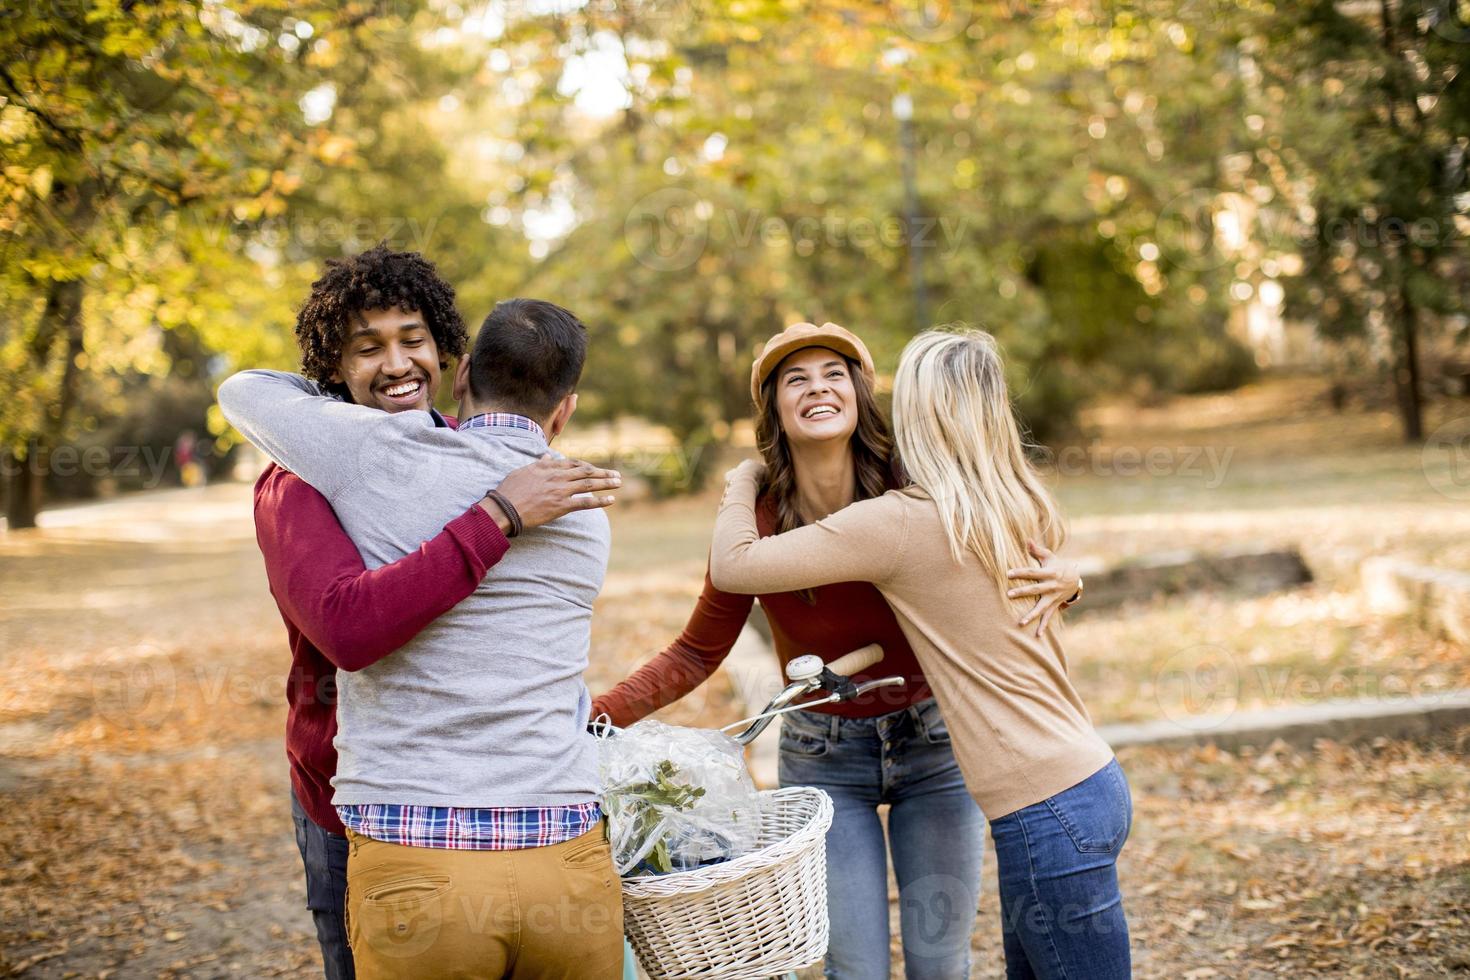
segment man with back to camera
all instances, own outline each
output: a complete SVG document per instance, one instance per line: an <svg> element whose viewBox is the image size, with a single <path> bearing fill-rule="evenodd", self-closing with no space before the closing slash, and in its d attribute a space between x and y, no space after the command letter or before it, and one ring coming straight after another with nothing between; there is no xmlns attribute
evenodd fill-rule
<svg viewBox="0 0 1470 980"><path fill-rule="evenodd" d="M341 348L340 360L335 361L331 359L326 360L326 366L322 364L323 359L322 348L314 347L308 336L303 336L303 349L306 354L307 370L319 372L326 376L326 381L338 382L342 381L347 382L348 387L353 395L355 401L362 403L372 403L379 391L388 403L386 407L390 410L397 408L401 411L415 407L411 404L407 404L414 394L422 395L424 389L431 385L432 381L437 381L434 368L439 365L433 358L424 364L421 356L414 364L416 357L415 351L426 347L422 334L429 334L430 339L434 333L431 328L426 331L426 325L423 320L433 320L436 313L433 309L412 311L412 313L422 313L424 315L416 318L420 320L415 327L412 322L416 317L406 316L410 311L401 309L390 309L368 310L360 317L353 332L349 335ZM496 839L491 839L492 835L488 831L483 835L476 835L476 833L463 833L452 840L448 839L440 839L445 835L435 836L435 832L415 833L400 833L396 836L391 833L385 833L381 825L381 819L378 824L373 823L373 815L364 815L358 811L370 811L374 809L369 805L365 805L354 810L350 818L351 826L361 827L367 832L364 839L360 837L358 846L374 845L381 842L381 837L392 837L398 845L417 846L425 846L430 849L438 848L444 851L451 851L451 849L468 848L478 848L478 846L494 846L494 848L514 848L518 845L526 845L526 843L533 843L543 849L549 854L554 851L559 851L559 846L554 846L559 839L572 835L573 830L578 830L592 822L589 818L591 814L587 813L587 801L583 800L564 808L564 813L555 808L539 807L535 808L534 818L538 816L539 820L532 820L531 823L526 823L526 812L530 808L514 808L514 810L500 810L490 813L490 808L481 808L475 807L469 808L469 819L471 824L476 817L486 821L485 827L503 826L518 820L522 823L520 836L512 835L502 835ZM354 493L352 486L332 486L332 483L338 483L337 475L332 475L330 466L317 466L320 451L324 446L326 451L341 450L348 441L357 447L355 451L362 451L366 447L373 447L373 438L357 439L345 439L335 428L342 420L337 418L342 415L341 411L328 411L327 415L335 419L330 423L325 423L325 428L332 431L332 435L324 439L316 439L316 436L303 436L303 429L315 429L319 427L312 423L307 423L307 419L312 415L312 408L319 408L325 406L334 406L339 410L345 410L352 409L346 413L356 417L356 422L369 422L370 419L385 420L385 416L377 413L367 413L360 408L350 407L324 400L319 400L306 393L306 383L298 379L292 379L288 385L289 391L283 392L289 397L298 398L305 397L316 402L315 406L307 406L303 414L298 414L296 423L286 426L288 432L282 433L284 440L282 447L286 445L297 448L302 448L309 459L294 463L304 474L315 473L315 478L321 481L324 489L328 487L330 496L337 502L338 498L353 497ZM456 517L450 523L444 533L428 542L425 547L400 561L400 564L406 564L410 561L420 560L423 567L435 566L430 557L432 548L439 547L445 552L453 552L453 557L439 561L442 566L452 566L457 563L461 568L470 566L470 572L466 573L461 570L457 575L457 580L462 581L473 575L473 561L470 561L470 549L465 540L467 535L463 533L456 537L453 532L456 522L463 522L467 519L475 519L474 511L479 510L474 504L469 504L471 513ZM610 938L610 942L600 942L604 946L610 946L612 953L609 957L611 962L619 956L619 948L620 926L616 923L609 923L609 929L601 930L607 936L594 936L590 935L578 937L578 942L567 943L561 940L556 944L567 951L575 952L584 962L579 968L582 972L582 976L587 976L584 971L595 967L595 962L587 958L588 943L581 940L606 940ZM383 372L365 372L362 368L362 363L358 359L363 356L372 356L377 353L373 348L383 346L386 341L396 345L398 341L403 341L403 346L407 352L400 358L407 362L407 368L402 364L394 369ZM411 813L414 817L421 817L431 821L440 818L452 817L457 821L463 821L466 817L466 808L446 807L438 807L434 804L413 804L407 805L390 803L387 807L392 807L399 818ZM522 439L532 438L532 435L522 435L522 433L535 433L531 426L535 426L535 419L526 419L525 415L517 419L510 417L496 417L485 414L475 427L499 432L504 429L510 430L517 438ZM407 954L410 950L410 943L398 942L402 936L391 937L395 942L372 942L373 937L370 933L372 922L369 915L354 915L354 930L357 934L357 945L362 946L365 939L364 933L369 933L366 937L370 946L384 946L389 954ZM550 411L544 411L545 404L542 404L542 412L548 425L547 427L553 436L560 430L570 415L570 408L575 405L575 395L571 395L569 390L561 397L556 399L556 406ZM402 956L392 955L388 956L388 965L393 968L400 968L418 976L432 976L438 968L425 960L422 955L416 954L412 956ZM556 492L562 495L562 500L556 502L557 507L564 507L564 490L569 486L585 486L589 489L603 489L616 484L616 475L595 476L594 485L587 485L588 476L576 476L575 480L570 479L570 475L559 476L560 485ZM234 404L231 393L231 388L250 388L250 383L244 383L246 379L252 377L248 375L237 379L232 379L221 393L222 397L222 406L226 408L226 414L231 414L243 430L250 432L250 426L239 417L235 417ZM361 739L368 737L369 733L364 731L362 724L357 725L356 739L351 731L351 724L344 724L344 758L350 757L352 745ZM432 615L432 611L420 610L415 615L418 619L413 623L406 622L395 624L395 628L405 635L410 635ZM573 848L577 853L578 861L585 865L590 860L596 866L598 855L594 848L587 848ZM482 586L481 592L494 591L501 588L515 589L516 585L502 581L499 572L490 586ZM344 716L349 713L347 705L353 704L353 693L351 693L351 677L344 677ZM405 414L416 414L419 425L433 433L434 418L425 413L413 413L407 410ZM496 310L509 314L512 309L534 310L540 307L546 307L544 311L557 309L549 304L520 304L516 307L509 307L503 310ZM481 955L475 954L475 973L491 973L490 965ZM575 360L577 372L570 372L570 381L563 381L561 385L572 385L575 381L575 376L581 365L581 347L574 352L571 360ZM539 976L557 976L557 974L550 973L544 968L531 965L531 961L527 960L521 964L523 968L528 968ZM496 405L498 407L515 407L525 396L525 392L509 392L510 397L505 406ZM287 376L253 375L253 382L265 381L269 384ZM581 932L587 933L588 931L585 927L595 924L595 915L582 915ZM411 649L407 648L383 663L398 663L410 654ZM441 939L438 933L453 932L453 923L440 923L435 935L435 940ZM466 364L462 364L461 374L466 387L469 386L474 375L466 370ZM445 579L454 579L453 566L446 569L442 569L435 572ZM392 572L396 566L388 566L386 567L378 567L374 572L366 573L369 577L375 574L383 574ZM338 279L347 279L348 286L339 290L349 293L358 291L349 285L353 276L343 274L345 276L338 276ZM357 898L362 892L363 883L354 884L353 897L354 905L358 905ZM377 557L371 563L378 564L387 557L387 552L383 551L373 552L365 548L369 555L377 554L385 557ZM607 878L602 880L604 888L609 887L612 876L610 872L610 861L606 861ZM482 661L494 660L496 650L492 648L482 654ZM582 709L580 703L582 696L580 679L576 683L578 703L576 707L580 714ZM382 747L381 743L373 743L371 751L366 751L363 755L370 760L373 751L379 751ZM279 598L282 594L282 590L273 575L272 580L273 590ZM401 688L395 691L393 683L388 681L386 690L393 695L401 695ZM585 346L585 339L581 335L581 326L576 325L575 331L576 337L581 344ZM541 824L542 830L538 833L529 833L528 827L533 823ZM545 509L543 500L541 504L536 504L539 509L534 512L542 515L542 520L549 511ZM575 907L576 895L564 895L560 897L563 906L567 904L566 899L572 899L574 909ZM442 605L452 604L454 597L434 599ZM370 633L368 629L359 630L359 639L370 639ZM479 878L479 867L485 867L488 862L471 862L479 865L472 873ZM581 657L585 662L585 625L581 648ZM506 489L509 495L510 484L514 478L507 478L507 482L502 484L500 489ZM401 550L410 546L407 538L403 538L398 546ZM598 909L596 904L589 905L584 900L584 911ZM385 294L381 290L374 292L370 288L368 293L380 298ZM264 551L266 547L266 540L268 536L262 529L262 546ZM446 436L452 431L447 429L441 429L438 435ZM306 310L313 306L309 302L309 307L303 310L303 322L308 319ZM564 314L564 311L560 311L570 323L575 323L575 319L570 319L570 314ZM334 367L336 363L341 365L341 369L328 371L326 367ZM388 425L390 432L399 433L400 429ZM323 276L324 283L333 277L330 271L327 276ZM270 429L269 422L259 430L265 432ZM525 500L540 500L533 493ZM501 514L501 520L505 523L510 523L505 514ZM553 583L556 588L567 588L563 583ZM373 830L376 826L379 839L373 839ZM473 858L473 854L464 854L456 857ZM432 307L432 304L414 303L419 307L427 306ZM426 526L421 535L428 536L429 531ZM281 480L288 477L280 470L276 470L276 473L282 473ZM298 583L298 579L292 579L288 586ZM372 715L371 711L366 711L364 720ZM355 483L355 479L346 479L344 483ZM431 946L445 946L440 942L434 942ZM286 450L284 455L289 458L292 450ZM269 450L269 445L264 442L258 443ZM287 607L287 602L282 601L282 611ZM365 485L372 485L372 480L365 480ZM298 323L298 334L304 331ZM362 341L362 347L355 347L358 341ZM345 669L351 670L351 664L345 664ZM425 857L422 851L414 857ZM544 463L536 464L540 468L548 465ZM373 689L373 685L365 685L365 689ZM600 568L598 570L597 579L600 583ZM372 673L373 669L368 668L364 673ZM547 827L551 824L557 824L548 831ZM539 442L539 448L544 448L544 442ZM387 671L388 676L392 676L395 671ZM375 976L385 976L380 970ZM267 477L262 479L262 485L266 484ZM394 324L394 317L402 322ZM513 511L517 509L513 504L509 509ZM444 517L440 516L440 526L444 521ZM488 813L474 813L483 809ZM355 664L360 667L366 667L366 664ZM478 799L470 799L470 802L479 802ZM298 771L294 771L293 776L298 777ZM444 857L444 855L432 855L432 857ZM491 323L495 320L495 316L491 316ZM443 939L448 940L450 936L445 935ZM595 480L604 480L600 483L595 483ZM459 510L454 510L454 514L459 514ZM403 617L404 621L413 617ZM419 695L423 695L424 691L418 691ZM517 447L518 451L526 447ZM351 523L348 519L348 527L351 527ZM381 812L375 816L381 818ZM614 911L616 911L616 902L614 902ZM518 373L513 368L511 373ZM347 626L342 629L347 633ZM372 743L373 739L369 738L368 742ZM378 940L385 939L379 935ZM575 470L576 473L581 473L581 470ZM492 383L500 383L492 379ZM432 605L431 601L424 605ZM278 394L281 394L281 389L278 389ZM478 437L484 439L484 434ZM424 644L418 644L420 649ZM315 291L312 298L316 298ZM402 485L395 485L400 489ZM268 553L268 567L270 556ZM359 557L359 564L363 558ZM488 633L481 633L482 637ZM427 784L433 780L426 780ZM595 784L591 788L595 791ZM290 480L295 480L293 475ZM367 910L372 912L372 907ZM318 287L322 287L319 281ZM414 500L420 500L416 496ZM293 782L299 782L295 778ZM387 976L393 976L390 972ZM491 483L484 483L485 486ZM603 540L606 542L606 535ZM399 257L402 253L397 253ZM339 285L344 285L341 281ZM449 511L444 511L445 515ZM591 593L595 595L595 590ZM595 779L590 781L595 783ZM421 785L419 789L424 789ZM606 845L602 845L605 850ZM598 945L594 941L593 945ZM503 472L503 466L500 471ZM300 826L300 820L297 825ZM370 898L368 904L370 905Z"/></svg>

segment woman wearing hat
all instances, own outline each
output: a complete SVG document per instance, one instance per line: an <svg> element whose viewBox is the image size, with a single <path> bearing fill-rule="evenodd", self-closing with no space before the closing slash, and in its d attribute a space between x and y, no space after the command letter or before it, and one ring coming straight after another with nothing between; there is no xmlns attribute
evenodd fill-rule
<svg viewBox="0 0 1470 980"><path fill-rule="evenodd" d="M827 840L831 939L826 965L829 978L888 978L889 970L887 862L891 853L899 889L905 975L910 978L961 978L968 975L971 933L979 890L985 819L965 786L933 694L889 606L872 584L836 581L815 588L759 594L781 664L808 652L830 661L871 642L882 645L886 657L869 674L906 676L906 687L877 689L858 701L787 714L782 721L780 784L817 786L831 794L836 812ZM801 323L771 338L753 365L752 388L764 474L756 507L757 526L763 538L817 522L856 501L873 499L896 487L890 433L875 400L873 361L862 341L838 325ZM702 594L681 636L636 673L594 701L593 715L607 713L618 726L626 726L687 694L712 674L732 649L756 597L717 590L706 575ZM1080 594L1080 581L1072 567L1038 548L1041 567L1013 570L1013 577L1034 580L1019 592L1041 597L1023 620L1042 632L1053 614ZM877 811L879 804L889 804L887 842Z"/></svg>
<svg viewBox="0 0 1470 980"><path fill-rule="evenodd" d="M911 485L843 508L812 525L769 537L758 528L757 499L764 475L760 463L748 459L731 474L716 523L709 570L713 583L732 591L814 588L830 582L871 581L891 604L942 705L953 736L953 751L970 792L988 819L995 852L1007 977L1019 980L1125 980L1131 976L1129 933L1116 865L1132 825L1131 791L1121 766L1094 727L1068 672L1068 658L1054 631L1038 636L1015 626L1016 607L1004 569L1024 559L1028 540L1059 546L1065 534L1058 508L1030 463L1012 411L998 345L987 333L928 331L911 340L900 359L894 383L893 419L897 452ZM930 846L942 850L945 840L937 834Z"/></svg>

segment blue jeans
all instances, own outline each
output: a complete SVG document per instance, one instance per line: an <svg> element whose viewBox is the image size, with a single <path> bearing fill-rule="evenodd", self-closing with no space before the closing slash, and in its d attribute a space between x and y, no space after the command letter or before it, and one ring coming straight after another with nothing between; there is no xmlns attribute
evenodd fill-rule
<svg viewBox="0 0 1470 980"><path fill-rule="evenodd" d="M355 971L345 925L345 906L348 840L321 827L306 815L293 791L291 795L292 811L296 840L305 867L307 907L312 913L323 961L326 980L355 980Z"/></svg>
<svg viewBox="0 0 1470 980"><path fill-rule="evenodd" d="M931 699L909 708L870 719L847 719L800 710L783 716L780 749L780 784L818 787L833 797L834 821L826 839L828 897L831 938L826 960L826 977L842 980L889 980L890 966L887 861L890 851L900 895L900 918L905 974L909 980L965 980L970 970L970 941L978 904L984 841L984 817L963 783L937 703ZM877 807L889 803L887 846Z"/></svg>
<svg viewBox="0 0 1470 980"><path fill-rule="evenodd" d="M1131 975L1129 935L1116 873L1116 861L1132 826L1132 801L1127 779L1116 760L1073 787L1042 801L990 822L996 852L1007 980L1127 980Z"/></svg>

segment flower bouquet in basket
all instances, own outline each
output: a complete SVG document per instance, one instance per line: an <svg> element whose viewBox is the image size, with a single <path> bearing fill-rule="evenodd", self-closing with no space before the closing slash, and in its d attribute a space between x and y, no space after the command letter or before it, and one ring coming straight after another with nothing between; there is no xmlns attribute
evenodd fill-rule
<svg viewBox="0 0 1470 980"><path fill-rule="evenodd" d="M677 727L646 719L599 740L599 762L602 781L602 807L608 819L614 861L620 875L665 874L727 861L755 850L761 825L759 798L745 765L742 749L732 738L717 732Z"/></svg>

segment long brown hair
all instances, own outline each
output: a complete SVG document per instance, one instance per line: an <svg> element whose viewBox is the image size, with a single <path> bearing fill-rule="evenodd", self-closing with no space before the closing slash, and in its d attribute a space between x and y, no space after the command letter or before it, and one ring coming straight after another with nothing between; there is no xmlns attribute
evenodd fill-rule
<svg viewBox="0 0 1470 980"><path fill-rule="evenodd" d="M878 406L871 382L856 361L843 355L856 394L857 426L850 440L856 479L856 501L880 496L895 485L892 436L887 422ZM804 525L797 506L796 475L788 440L781 424L776 394L777 372L773 371L762 385L762 406L756 421L756 441L766 467L761 493L770 495L775 503L777 518L775 533L782 533ZM811 593L803 590L803 598Z"/></svg>

